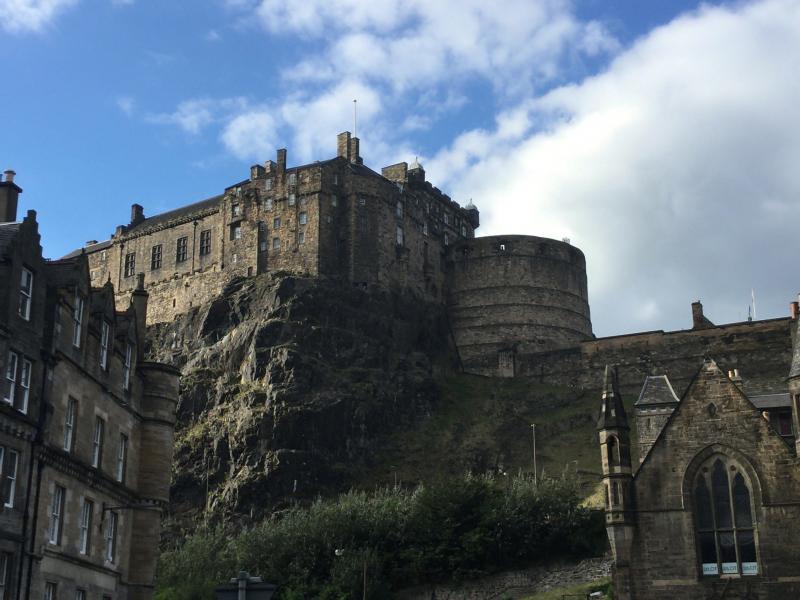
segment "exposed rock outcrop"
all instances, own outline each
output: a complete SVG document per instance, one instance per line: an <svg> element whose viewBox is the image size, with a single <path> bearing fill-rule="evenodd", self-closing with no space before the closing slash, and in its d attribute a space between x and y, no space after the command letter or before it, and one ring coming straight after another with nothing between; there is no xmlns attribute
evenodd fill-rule
<svg viewBox="0 0 800 600"><path fill-rule="evenodd" d="M172 495L173 514L187 521L203 516L228 520L255 518L282 503L347 486L368 462L378 440L396 429L407 426L430 412L440 393L434 379L436 369L450 367L451 356L448 329L441 308L388 292L373 292L322 279L277 275L233 280L215 301L149 330L149 353L155 358L175 363L183 373L178 414L179 420Z"/></svg>

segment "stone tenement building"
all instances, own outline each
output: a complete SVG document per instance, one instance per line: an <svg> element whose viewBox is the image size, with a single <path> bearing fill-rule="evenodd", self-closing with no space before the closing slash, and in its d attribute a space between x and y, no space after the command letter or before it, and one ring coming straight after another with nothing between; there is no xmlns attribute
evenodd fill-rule
<svg viewBox="0 0 800 600"><path fill-rule="evenodd" d="M179 373L170 366L145 361L142 353L148 297L142 288L133 291L129 307L116 311L113 285L92 288L86 256L54 261L43 260L35 212L30 210L21 222L15 221L19 189L10 171L0 185L0 382L0 502L0 598L58 598L128 600L152 598L162 511L167 504Z"/></svg>
<svg viewBox="0 0 800 600"><path fill-rule="evenodd" d="M737 372L724 373L711 358L706 359L679 401L666 376L648 377L635 405L640 459L639 469L634 469L631 453L630 429L615 372L606 371L599 429L607 530L614 555L615 598L623 600L711 599L746 600L793 600L800 597L800 501L800 416L800 337L796 336L789 377L780 393L748 395ZM794 328L800 327L796 302L793 304Z"/></svg>

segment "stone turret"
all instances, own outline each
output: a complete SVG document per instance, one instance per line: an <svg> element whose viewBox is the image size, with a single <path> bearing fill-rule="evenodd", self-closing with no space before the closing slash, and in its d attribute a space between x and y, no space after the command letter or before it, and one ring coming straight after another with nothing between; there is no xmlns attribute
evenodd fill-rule
<svg viewBox="0 0 800 600"><path fill-rule="evenodd" d="M634 529L630 503L632 496L632 472L630 448L630 429L619 389L617 370L607 365L605 369L602 397L602 405L597 425L600 446L606 513L606 526L615 562L614 578L616 597L622 600L630 600L630 566Z"/></svg>

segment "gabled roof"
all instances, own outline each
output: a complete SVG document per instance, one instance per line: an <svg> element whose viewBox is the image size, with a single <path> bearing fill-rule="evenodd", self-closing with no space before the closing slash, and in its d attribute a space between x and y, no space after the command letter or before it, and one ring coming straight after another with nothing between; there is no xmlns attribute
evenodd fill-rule
<svg viewBox="0 0 800 600"><path fill-rule="evenodd" d="M638 398L635 404L637 407L657 405L662 405L677 404L679 400L673 389L667 375L659 375L657 376L649 376L646 378Z"/></svg>
<svg viewBox="0 0 800 600"><path fill-rule="evenodd" d="M759 409L790 408L791 406L791 399L790 395L787 391L786 393L778 393L766 394L755 396L749 396L750 401Z"/></svg>
<svg viewBox="0 0 800 600"><path fill-rule="evenodd" d="M606 364L604 375L604 379L602 395L602 405L600 414L597 425L598 430L614 428L623 429L630 429L619 389L618 371Z"/></svg>

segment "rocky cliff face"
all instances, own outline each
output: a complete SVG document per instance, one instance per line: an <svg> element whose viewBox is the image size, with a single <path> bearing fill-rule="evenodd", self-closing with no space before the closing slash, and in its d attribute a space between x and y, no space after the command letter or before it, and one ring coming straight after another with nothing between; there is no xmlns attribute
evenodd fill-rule
<svg viewBox="0 0 800 600"><path fill-rule="evenodd" d="M450 367L449 335L442 309L388 292L371 292L326 280L275 275L233 280L215 301L149 330L149 354L155 359L172 362L182 370L172 494L172 513L187 525L197 518L236 520L257 517L279 504L347 486L368 463L380 439L430 413L440 394L434 379L436 369Z"/></svg>

